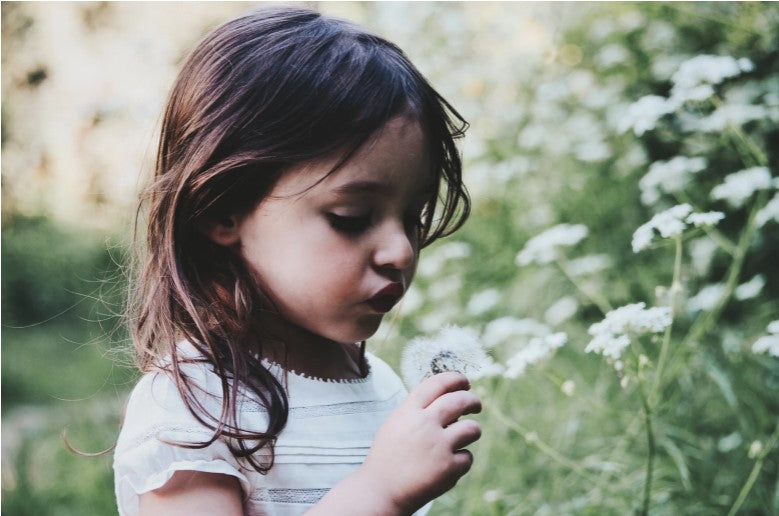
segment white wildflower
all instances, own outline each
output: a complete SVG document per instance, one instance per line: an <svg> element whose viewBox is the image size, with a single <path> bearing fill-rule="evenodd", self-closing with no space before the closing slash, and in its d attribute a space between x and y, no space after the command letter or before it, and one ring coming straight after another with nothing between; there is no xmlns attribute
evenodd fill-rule
<svg viewBox="0 0 779 516"><path fill-rule="evenodd" d="M568 272L574 276L578 276L596 273L611 267L612 263L611 258L605 254L590 254L571 260L568 264Z"/></svg>
<svg viewBox="0 0 779 516"><path fill-rule="evenodd" d="M544 312L544 319L549 325L556 326L569 319L576 313L579 305L575 298L571 296L565 296L554 303Z"/></svg>
<svg viewBox="0 0 779 516"><path fill-rule="evenodd" d="M588 333L594 337L584 350L588 352L600 353L609 358L618 359L623 351L630 343L630 335L637 336L646 333L657 333L662 331L671 324L672 320L670 307L654 307L646 309L645 304L641 302L624 306L608 312L603 320L590 326Z"/></svg>
<svg viewBox="0 0 779 516"><path fill-rule="evenodd" d="M723 283L718 283L716 284L711 284L704 287L694 296L688 299L687 304L688 310L692 312L705 311L710 311L717 305L725 293L726 287Z"/></svg>
<svg viewBox="0 0 779 516"><path fill-rule="evenodd" d="M772 220L775 222L779 222L779 192L756 214L755 220L758 227L762 227L768 222Z"/></svg>
<svg viewBox="0 0 779 516"><path fill-rule="evenodd" d="M737 286L734 292L734 297L739 300L744 300L753 298L759 295L766 283L765 277L761 274L757 274L750 280Z"/></svg>
<svg viewBox="0 0 779 516"><path fill-rule="evenodd" d="M653 95L648 95L641 98L627 107L625 111L621 116L617 126L618 132L625 132L630 129L638 136L655 127L658 120L663 116L674 111L675 106L664 97Z"/></svg>
<svg viewBox="0 0 779 516"><path fill-rule="evenodd" d="M493 503L500 500L502 496L501 492L497 490L489 490L484 492L483 497L484 501L488 503Z"/></svg>
<svg viewBox="0 0 779 516"><path fill-rule="evenodd" d="M725 217L724 213L716 211L710 211L712 212L696 213L692 213L687 217L686 222L697 227L704 226L712 226L716 224Z"/></svg>
<svg viewBox="0 0 779 516"><path fill-rule="evenodd" d="M497 306L501 298L500 292L496 289L487 289L474 294L468 302L466 309L467 312L472 315L479 315Z"/></svg>
<svg viewBox="0 0 779 516"><path fill-rule="evenodd" d="M699 55L682 63L677 71L671 78L673 85L673 91L694 88L703 84L715 85L720 83L724 80L752 70L754 66L751 61L745 58L738 59L728 56Z"/></svg>
<svg viewBox="0 0 779 516"><path fill-rule="evenodd" d="M424 303L424 297L419 288L413 284L406 292L401 300L400 306L404 313L412 313L419 309Z"/></svg>
<svg viewBox="0 0 779 516"><path fill-rule="evenodd" d="M486 326L482 335L482 340L487 348L492 348L513 338L528 336L544 336L550 334L552 330L547 326L530 318L522 319L506 316L492 321Z"/></svg>
<svg viewBox="0 0 779 516"><path fill-rule="evenodd" d="M588 232L587 227L581 224L559 224L530 239L522 250L516 255L516 264L522 266L532 263L545 264L552 262L559 257L559 247L566 246L573 246L587 236Z"/></svg>
<svg viewBox="0 0 779 516"><path fill-rule="evenodd" d="M562 346L567 342L567 335L561 332L542 337L536 337L531 339L523 346L507 361L504 376L511 379L516 378L524 372L528 365L535 364L550 355L553 351Z"/></svg>
<svg viewBox="0 0 779 516"><path fill-rule="evenodd" d="M717 448L721 452L726 453L735 449L742 444L743 440L739 432L736 431L726 436L721 438L718 442Z"/></svg>
<svg viewBox="0 0 779 516"><path fill-rule="evenodd" d="M641 201L646 205L651 205L657 202L660 198L661 193L671 193L680 191L687 185L691 176L705 169L707 165L706 159L699 157L677 156L667 161L658 161L651 164L648 173L639 180L639 186L641 190Z"/></svg>
<svg viewBox="0 0 779 516"><path fill-rule="evenodd" d="M748 450L748 456L750 459L754 459L758 457L763 450L763 444L758 440L754 440L751 444Z"/></svg>
<svg viewBox="0 0 779 516"><path fill-rule="evenodd" d="M779 320L775 320L768 324L767 328L768 334L760 337L752 346L752 353L767 353L772 356L779 357Z"/></svg>
<svg viewBox="0 0 779 516"><path fill-rule="evenodd" d="M692 211L692 207L685 203L668 209L653 216L651 220L638 228L634 233L632 243L633 252L637 252L648 247L656 230L664 238L678 235L682 233L686 227L685 220Z"/></svg>
<svg viewBox="0 0 779 516"><path fill-rule="evenodd" d="M755 191L763 189L770 189L773 185L771 174L767 167L753 167L730 174L724 178L724 182L713 188L711 193L711 197L716 200L726 200L732 207L740 207Z"/></svg>
<svg viewBox="0 0 779 516"><path fill-rule="evenodd" d="M707 236L706 236L689 241L689 246L692 265L697 272L702 275L708 271L715 253L718 249L717 244Z"/></svg>
<svg viewBox="0 0 779 516"><path fill-rule="evenodd" d="M719 132L724 130L730 125L741 126L748 122L765 118L769 114L765 107L761 105L743 104L726 104L719 107L709 115L698 120L692 121L688 130L704 132Z"/></svg>
<svg viewBox="0 0 779 516"><path fill-rule="evenodd" d="M412 340L404 350L401 361L401 371L408 387L414 387L428 376L447 371L455 371L460 372L470 377L478 372L491 361L482 348L473 330L456 326L445 326L432 338L419 337Z"/></svg>
<svg viewBox="0 0 779 516"><path fill-rule="evenodd" d="M428 297L433 300L441 300L450 299L457 294L462 287L462 282L461 278L455 275L449 275L431 283L426 292Z"/></svg>
<svg viewBox="0 0 779 516"><path fill-rule="evenodd" d="M572 380L566 380L561 386L561 390L565 395L570 397L574 394L575 390L575 382Z"/></svg>
<svg viewBox="0 0 779 516"><path fill-rule="evenodd" d="M707 84L703 84L689 88L673 88L669 102L673 105L680 106L687 102L701 102L711 97L715 92L712 86Z"/></svg>
<svg viewBox="0 0 779 516"><path fill-rule="evenodd" d="M429 251L420 262L417 271L421 276L429 277L439 273L444 265L451 260L466 258L470 256L471 248L468 243L456 242L449 242Z"/></svg>

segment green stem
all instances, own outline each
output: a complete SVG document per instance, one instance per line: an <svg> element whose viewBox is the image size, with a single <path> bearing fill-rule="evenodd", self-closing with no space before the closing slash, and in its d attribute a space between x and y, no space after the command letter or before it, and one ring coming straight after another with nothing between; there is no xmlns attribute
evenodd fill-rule
<svg viewBox="0 0 779 516"><path fill-rule="evenodd" d="M554 262L558 267L566 278L588 299L599 308L599 309L604 315L613 309L605 298L603 298L598 294L590 292L586 289L583 286L573 274L571 274L567 267L567 261L561 257Z"/></svg>
<svg viewBox="0 0 779 516"><path fill-rule="evenodd" d="M735 254L736 248L736 244L732 242L729 238L715 227L713 226L704 225L701 229L719 246L726 252L732 256ZM679 203L686 203L691 205L696 213L701 211L684 191L680 191L675 194L675 197Z"/></svg>
<svg viewBox="0 0 779 516"><path fill-rule="evenodd" d="M490 409L491 414L497 417L503 424L519 433L527 443L534 446L551 459L569 469L578 475L599 487L605 487L600 484L599 479L586 471L577 463L561 454L551 446L543 441L536 435L531 435L531 433L519 424L509 419L497 406L493 404Z"/></svg>
<svg viewBox="0 0 779 516"><path fill-rule="evenodd" d="M738 511L746 499L754 485L761 471L763 463L766 457L775 446L779 437L779 423L777 423L774 431L764 449L756 459L750 474L729 511L727 516L734 516Z"/></svg>
<svg viewBox="0 0 779 516"><path fill-rule="evenodd" d="M644 488L644 494L641 515L648 516L651 499L651 493L653 478L654 459L656 454L656 449L655 438L652 423L652 410L649 405L649 402L643 388L643 382L639 379L638 383L641 400L645 418L645 425L647 441L647 457L646 476Z"/></svg>
<svg viewBox="0 0 779 516"><path fill-rule="evenodd" d="M681 288L682 244L682 236L678 235L674 237L675 247L675 254L673 276L669 294L669 301L671 312L671 323L666 328L664 334L660 352L650 393L649 399L651 406L655 405L657 392L660 387L663 370L665 365L670 344L672 329L677 307L677 301Z"/></svg>

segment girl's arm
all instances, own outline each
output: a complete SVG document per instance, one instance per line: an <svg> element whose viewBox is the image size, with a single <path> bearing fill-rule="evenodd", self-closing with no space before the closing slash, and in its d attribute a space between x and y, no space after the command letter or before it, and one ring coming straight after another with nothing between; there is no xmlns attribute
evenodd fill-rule
<svg viewBox="0 0 779 516"><path fill-rule="evenodd" d="M139 495L139 515L144 516L210 516L216 514L223 516L243 516L242 493L238 480L234 477L229 475L194 471L177 471L165 485L158 489Z"/></svg>
<svg viewBox="0 0 779 516"><path fill-rule="evenodd" d="M471 386L463 374L447 372L439 374L427 379L411 392L408 397L389 417L379 430L369 453L360 469L337 485L316 505L305 514L310 516L338 514L344 516L359 515L394 516L411 514L428 502L452 488L460 478L469 470L473 460L471 453L463 448L477 440L481 434L480 426L473 420L457 421L460 416L481 411L480 399L466 390Z"/></svg>

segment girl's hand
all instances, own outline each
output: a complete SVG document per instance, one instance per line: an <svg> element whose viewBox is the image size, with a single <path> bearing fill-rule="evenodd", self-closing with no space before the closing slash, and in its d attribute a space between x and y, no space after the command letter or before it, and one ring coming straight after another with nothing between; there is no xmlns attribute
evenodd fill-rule
<svg viewBox="0 0 779 516"><path fill-rule="evenodd" d="M391 513L410 514L431 500L452 488L456 483L471 467L473 460L472 454L463 448L481 437L481 426L473 420L457 421L462 415L481 412L481 402L477 396L467 391L471 387L466 377L460 373L446 372L429 377L413 390L405 401L395 409L378 431L371 449L357 475L371 487L371 496L381 495L389 503Z"/></svg>

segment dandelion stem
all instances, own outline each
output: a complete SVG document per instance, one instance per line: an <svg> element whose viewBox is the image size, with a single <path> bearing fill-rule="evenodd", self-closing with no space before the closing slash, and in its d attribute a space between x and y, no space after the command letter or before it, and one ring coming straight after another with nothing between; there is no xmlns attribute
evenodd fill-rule
<svg viewBox="0 0 779 516"><path fill-rule="evenodd" d="M612 308L608 301L597 293L589 292L574 275L570 273L567 266L567 262L564 257L559 257L555 262L555 263L568 280L588 299L599 308L599 309L604 315L608 312L612 310Z"/></svg>
<svg viewBox="0 0 779 516"><path fill-rule="evenodd" d="M653 474L654 460L656 452L655 439L652 423L652 409L650 408L649 401L645 393L642 380L639 377L638 384L645 420L645 425L647 441L647 456L646 475L642 508L640 514L643 516L648 516L651 497L651 493L653 478Z"/></svg>
<svg viewBox="0 0 779 516"><path fill-rule="evenodd" d="M667 358L668 350L670 345L671 335L675 315L678 296L681 290L682 241L681 235L674 236L675 248L675 254L673 275L670 293L671 323L666 327L652 385L650 392L649 401L654 408L655 405L655 398L661 382L662 374Z"/></svg>
<svg viewBox="0 0 779 516"><path fill-rule="evenodd" d="M756 459L750 474L729 511L727 516L734 516L738 511L750 492L756 481L761 471L764 460L776 444L779 437L779 423L777 423L773 433L765 447Z"/></svg>

